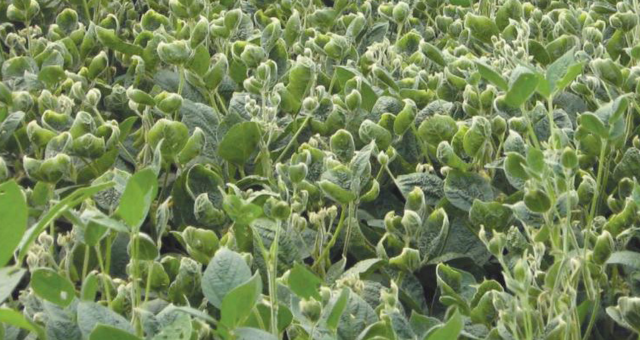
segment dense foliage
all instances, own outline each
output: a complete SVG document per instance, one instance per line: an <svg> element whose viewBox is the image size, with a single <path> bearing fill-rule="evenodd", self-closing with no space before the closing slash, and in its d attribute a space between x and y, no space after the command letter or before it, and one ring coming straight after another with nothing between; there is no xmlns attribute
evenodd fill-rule
<svg viewBox="0 0 640 340"><path fill-rule="evenodd" d="M0 339L431 339L634 339L640 331L640 237L638 231L640 196L639 84L640 34L638 1L474 0L329 1L311 0L0 0Z"/></svg>

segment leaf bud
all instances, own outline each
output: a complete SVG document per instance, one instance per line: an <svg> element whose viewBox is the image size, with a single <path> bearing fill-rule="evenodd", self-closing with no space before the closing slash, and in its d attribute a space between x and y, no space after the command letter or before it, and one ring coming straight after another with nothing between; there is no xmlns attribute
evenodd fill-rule
<svg viewBox="0 0 640 340"><path fill-rule="evenodd" d="M539 189L532 189L530 190L526 190L524 197L524 203L528 209L534 212L540 213L544 213L548 211L551 207L551 203L550 199L547 194L543 191Z"/></svg>
<svg viewBox="0 0 640 340"><path fill-rule="evenodd" d="M186 41L182 40L176 40L169 43L161 42L158 44L157 51L158 55L163 62L173 65L181 65L186 64L192 55L192 51L189 45Z"/></svg>
<svg viewBox="0 0 640 340"><path fill-rule="evenodd" d="M420 267L421 260L419 251L415 249L404 247L400 255L394 257L389 260L389 264L400 268L408 272L413 272L419 269Z"/></svg>
<svg viewBox="0 0 640 340"><path fill-rule="evenodd" d="M400 24L405 22L409 17L411 13L411 9L407 3L403 1L401 1L396 4L393 8L392 13L393 20L394 20L396 24Z"/></svg>
<svg viewBox="0 0 640 340"><path fill-rule="evenodd" d="M292 182L297 184L301 182L305 179L307 175L308 169L307 165L304 163L297 163L299 164L290 165L288 169L288 176L289 178Z"/></svg>
<svg viewBox="0 0 640 340"><path fill-rule="evenodd" d="M322 307L321 303L312 298L308 300L307 299L303 299L299 301L299 307L302 314L306 318L313 323L317 322L321 315L322 311Z"/></svg>
<svg viewBox="0 0 640 340"><path fill-rule="evenodd" d="M348 162L353 156L355 152L355 143L353 138L350 132L343 129L341 129L331 136L330 141L330 147L332 152L343 162Z"/></svg>
<svg viewBox="0 0 640 340"><path fill-rule="evenodd" d="M567 146L563 151L562 155L561 156L561 162L563 166L567 169L576 169L578 166L578 157L576 151L570 147Z"/></svg>

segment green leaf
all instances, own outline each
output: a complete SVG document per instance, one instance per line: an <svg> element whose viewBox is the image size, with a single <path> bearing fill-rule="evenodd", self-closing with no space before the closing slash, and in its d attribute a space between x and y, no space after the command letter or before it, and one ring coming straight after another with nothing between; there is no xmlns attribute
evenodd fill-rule
<svg viewBox="0 0 640 340"><path fill-rule="evenodd" d="M38 79L47 85L52 87L66 78L66 75L64 70L61 66L57 65L49 65L51 66L46 66L41 69L38 75Z"/></svg>
<svg viewBox="0 0 640 340"><path fill-rule="evenodd" d="M606 139L608 136L608 130L605 126L603 122L595 115L591 113L584 113L579 116L580 125L587 129L590 132L601 138Z"/></svg>
<svg viewBox="0 0 640 340"><path fill-rule="evenodd" d="M78 189L52 207L43 218L22 237L20 244L20 251L18 257L19 263L23 260L27 253L31 245L47 226L48 227L51 222L64 213L67 209L71 209L82 202L87 198L101 191L109 188L115 185L115 182L106 182L84 188Z"/></svg>
<svg viewBox="0 0 640 340"><path fill-rule="evenodd" d="M326 324L328 328L332 330L336 330L341 317L347 305L349 298L350 293L350 289L345 287L341 291L339 296L334 300L328 313L326 319Z"/></svg>
<svg viewBox="0 0 640 340"><path fill-rule="evenodd" d="M4 266L11 259L16 248L19 244L22 237L25 232L27 225L28 209L26 201L19 185L13 180L0 184L0 267Z"/></svg>
<svg viewBox="0 0 640 340"><path fill-rule="evenodd" d="M373 108L375 104L378 99L378 96L373 88L369 82L358 70L345 66L340 66L336 68L333 78L335 82L340 88L344 88L347 82L357 76L358 76L361 81L360 86L360 92L362 96L362 109L369 111Z"/></svg>
<svg viewBox="0 0 640 340"><path fill-rule="evenodd" d="M516 188L521 189L524 187L524 183L529 179L529 174L526 170L526 159L521 155L515 152L508 152L506 157L504 161L504 169L505 173L510 184Z"/></svg>
<svg viewBox="0 0 640 340"><path fill-rule="evenodd" d="M613 264L618 265L622 265L638 270L640 269L640 253L634 251L630 251L624 250L625 251L620 251L612 253L608 260L607 259L606 264L611 265Z"/></svg>
<svg viewBox="0 0 640 340"><path fill-rule="evenodd" d="M218 155L228 162L239 166L244 165L255 151L261 139L261 133L258 124L254 122L244 122L239 124L234 125L224 136L218 147Z"/></svg>
<svg viewBox="0 0 640 340"><path fill-rule="evenodd" d="M421 44L421 49L423 53L424 53L426 57L438 65L442 67L446 66L446 62L440 50L430 43L425 42Z"/></svg>
<svg viewBox="0 0 640 340"><path fill-rule="evenodd" d="M445 181L444 190L445 195L454 206L465 211L469 211L475 199L478 199L482 201L492 201L494 196L493 189L487 179L478 173L465 172L455 169L449 170L449 172Z"/></svg>
<svg viewBox="0 0 640 340"><path fill-rule="evenodd" d="M640 44L637 44L637 45L631 48L627 48L626 51L628 55L632 58L637 60L640 59Z"/></svg>
<svg viewBox="0 0 640 340"><path fill-rule="evenodd" d="M122 316L113 311L107 307L98 304L94 302L89 302L83 301L78 304L77 311L77 323L84 337L89 337L95 328L100 324L108 325L130 333L134 333L134 330L129 321Z"/></svg>
<svg viewBox="0 0 640 340"><path fill-rule="evenodd" d="M98 38L102 44L109 48L127 55L142 55L144 51L142 47L128 43L119 38L116 34L115 30L109 29L104 28L99 26L95 26L95 30Z"/></svg>
<svg viewBox="0 0 640 340"><path fill-rule="evenodd" d="M476 65L481 76L497 87L503 91L508 91L508 84L506 80L502 76L500 73L487 64L481 61L476 61Z"/></svg>
<svg viewBox="0 0 640 340"><path fill-rule="evenodd" d="M509 84L509 88L505 97L505 103L514 108L518 108L528 100L535 91L538 86L540 79L540 77L538 73L522 66L518 66L513 70Z"/></svg>
<svg viewBox="0 0 640 340"><path fill-rule="evenodd" d="M479 200L474 200L473 204L469 212L469 221L477 226L483 225L486 230L502 232L506 230L510 225L513 219L513 214L511 209L498 202L483 202Z"/></svg>
<svg viewBox="0 0 640 340"><path fill-rule="evenodd" d="M98 324L91 333L88 340L110 340L114 339L123 340L140 340L142 339L126 331L107 325L102 324Z"/></svg>
<svg viewBox="0 0 640 340"><path fill-rule="evenodd" d="M235 329L234 333L235 337L235 340L252 340L256 339L267 340L277 340L277 337L272 334L260 329L255 328L243 327Z"/></svg>
<svg viewBox="0 0 640 340"><path fill-rule="evenodd" d="M466 13L464 21L464 26L469 29L473 37L479 40L484 43L491 44L491 36L498 36L500 32L494 20L488 17L480 15L475 15L470 13Z"/></svg>
<svg viewBox="0 0 640 340"><path fill-rule="evenodd" d="M306 57L299 57L298 59L290 69L288 78L289 82L286 87L287 92L296 103L292 109L297 112L303 99L305 98L308 91L312 85L314 76L314 68L313 61Z"/></svg>
<svg viewBox="0 0 640 340"><path fill-rule="evenodd" d="M546 94L542 93L547 97L561 91L573 81L582 71L583 64L575 61L575 48L572 48L561 57L548 66L546 74L546 81L548 84L549 92Z"/></svg>
<svg viewBox="0 0 640 340"><path fill-rule="evenodd" d="M303 298L308 299L312 297L319 301L322 299L319 293L319 288L323 281L311 272L304 266L296 262L291 270L288 279L289 287L294 293Z"/></svg>
<svg viewBox="0 0 640 340"><path fill-rule="evenodd" d="M385 261L379 258L372 258L370 259L363 260L356 263L345 272L341 276L341 278L346 278L352 276L356 276L361 279L365 279L369 274L371 274L381 267L385 265Z"/></svg>
<svg viewBox="0 0 640 340"><path fill-rule="evenodd" d="M191 317L187 313L183 312L177 312L176 316L171 316L172 321L168 324L161 328L157 334L153 336L152 340L165 340L184 339L186 340L191 338L193 330ZM163 310L162 314L167 315L167 313Z"/></svg>
<svg viewBox="0 0 640 340"><path fill-rule="evenodd" d="M0 282L3 284L0 284L0 304L2 304L11 294L15 288L20 282L22 278L26 272L26 269L11 267L7 267L3 268L0 268Z"/></svg>
<svg viewBox="0 0 640 340"><path fill-rule="evenodd" d="M80 296L81 299L85 301L94 301L96 297L99 287L100 283L97 276L95 272L92 272L87 275L83 281Z"/></svg>
<svg viewBox="0 0 640 340"><path fill-rule="evenodd" d="M119 206L115 213L115 215L120 217L133 230L139 229L143 223L148 213L152 203L157 194L158 186L156 175L152 169L148 168L135 173L128 181L120 200Z"/></svg>
<svg viewBox="0 0 640 340"><path fill-rule="evenodd" d="M31 279L31 286L35 293L42 298L55 304L64 307L68 307L75 298L75 289L73 284L66 278L62 276L52 269L48 268L40 268L32 272Z"/></svg>
<svg viewBox="0 0 640 340"><path fill-rule="evenodd" d="M426 340L452 339L457 339L461 332L463 328L463 321L461 316L458 310L456 310L453 316L440 328L430 333L425 339Z"/></svg>
<svg viewBox="0 0 640 340"><path fill-rule="evenodd" d="M94 223L102 227L111 229L118 232L128 233L129 231L128 227L124 224L117 220L106 215L100 211L96 209L87 209L82 213L81 217L89 222Z"/></svg>
<svg viewBox="0 0 640 340"><path fill-rule="evenodd" d="M235 195L225 195L223 199L223 209L234 222L241 225L248 225L256 219L262 215L263 211L262 207L252 203L248 203L239 197Z"/></svg>
<svg viewBox="0 0 640 340"><path fill-rule="evenodd" d="M450 4L457 6L465 7L469 7L473 5L473 0L449 0Z"/></svg>
<svg viewBox="0 0 640 340"><path fill-rule="evenodd" d="M541 150L531 147L527 151L527 164L530 169L535 173L540 174L544 171L545 165L544 154Z"/></svg>
<svg viewBox="0 0 640 340"><path fill-rule="evenodd" d="M203 276L201 286L203 294L211 304L218 308L222 307L223 300L228 293L251 278L251 271L241 255L226 248L221 248L216 253L205 270Z"/></svg>
<svg viewBox="0 0 640 340"><path fill-rule="evenodd" d="M412 328L413 332L417 334L418 338L423 339L428 332L433 328L438 326L442 323L438 319L431 317L425 316L413 311L409 320L409 322Z"/></svg>
<svg viewBox="0 0 640 340"><path fill-rule="evenodd" d="M235 328L250 315L261 294L262 288L262 282L259 273L256 272L248 281L230 291L223 299L221 307L221 318L220 323L231 329Z"/></svg>
<svg viewBox="0 0 640 340"><path fill-rule="evenodd" d="M25 315L21 312L16 311L8 308L0 308L0 323L3 323L26 330L30 332L36 333L39 339L46 339L45 330L31 320L27 319Z"/></svg>
<svg viewBox="0 0 640 340"><path fill-rule="evenodd" d="M420 188L424 193L426 205L436 205L444 196L444 181L435 174L422 172L412 173L395 177L395 183L402 194L406 199L411 191L416 187Z"/></svg>

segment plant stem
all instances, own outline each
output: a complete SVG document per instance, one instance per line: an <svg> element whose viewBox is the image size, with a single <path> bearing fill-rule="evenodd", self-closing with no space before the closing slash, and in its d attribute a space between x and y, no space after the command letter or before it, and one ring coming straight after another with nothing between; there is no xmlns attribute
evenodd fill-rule
<svg viewBox="0 0 640 340"><path fill-rule="evenodd" d="M588 235L591 230L592 226L592 222L596 212L597 203L599 200L601 192L601 187L602 178L605 166L605 162L604 160L606 152L608 145L608 141L604 139L604 143L601 147L598 163L598 168L596 180L596 192L591 204L587 222L587 235L585 235L584 248L584 256L586 260L586 254L589 247L589 239Z"/></svg>
<svg viewBox="0 0 640 340"><path fill-rule="evenodd" d="M148 301L149 295L151 288L151 281L153 265L153 262L150 262L148 267L146 280L145 291L144 303L146 304Z"/></svg>
<svg viewBox="0 0 640 340"><path fill-rule="evenodd" d="M104 291L108 304L111 304L111 301L110 286L107 280L107 275L109 274L105 271L105 267L100 248L100 244L98 241L98 244L96 244L95 248L100 269L102 273L103 287Z"/></svg>
<svg viewBox="0 0 640 340"><path fill-rule="evenodd" d="M277 279L278 251L280 233L282 228L281 223L282 223L279 219L276 224L276 228L275 235L270 251L271 265L271 269L269 272L269 287L271 302L271 330L274 336L278 337L279 333L277 325L278 309L277 286L276 277Z"/></svg>
<svg viewBox="0 0 640 340"><path fill-rule="evenodd" d="M222 113L223 111L224 115L227 115L228 113L226 106L218 92L216 90L215 97L217 99L219 103L221 108L222 108Z"/></svg>
<svg viewBox="0 0 640 340"><path fill-rule="evenodd" d="M88 5L87 0L82 0L82 4L83 10L84 15L88 23L92 22L91 21L91 16L90 14Z"/></svg>
<svg viewBox="0 0 640 340"><path fill-rule="evenodd" d="M85 246L84 258L83 263L82 274L81 278L83 282L88 272L88 265L90 257L90 247L86 245Z"/></svg>
<svg viewBox="0 0 640 340"><path fill-rule="evenodd" d="M354 202L350 202L348 206L347 227L345 238L345 241L343 249L343 257L346 257L348 252L349 245L353 227L353 221L355 218L355 214L356 208Z"/></svg>
<svg viewBox="0 0 640 340"><path fill-rule="evenodd" d="M131 249L131 259L132 263L131 278L132 285L131 290L131 302L132 306L131 310L132 318L132 322L138 336L142 336L143 332L141 322L137 315L137 311L136 310L139 305L138 282L139 273L138 272L138 248L139 244L138 231L136 230L130 235L133 239L133 243Z"/></svg>
<svg viewBox="0 0 640 340"><path fill-rule="evenodd" d="M555 125L553 111L553 95L551 95L547 100L548 110L549 130L549 142L550 142L553 135L553 133ZM551 143L549 143L549 146L551 146Z"/></svg>
<svg viewBox="0 0 640 340"><path fill-rule="evenodd" d="M178 73L179 71L179 83L177 91L179 95L182 95L182 92L185 85L185 79L184 70L183 66L179 66Z"/></svg>
<svg viewBox="0 0 640 340"><path fill-rule="evenodd" d="M583 336L583 340L585 340L589 339L589 337L592 331L592 329L595 323L597 313L600 303L600 294L596 294L592 312L591 315L588 326Z"/></svg>
<svg viewBox="0 0 640 340"><path fill-rule="evenodd" d="M296 140L302 131L306 126L310 120L312 116L309 116L305 118L305 119L294 135L293 134L292 138L275 161L277 163L281 161L284 156L285 155Z"/></svg>
<svg viewBox="0 0 640 340"><path fill-rule="evenodd" d="M316 268L321 262L324 263L324 259L328 257L331 249L336 242L339 235L343 227L346 213L345 212L345 207L343 206L341 210L340 218L337 226L329 242L324 249L320 257L318 262L317 260L311 268Z"/></svg>

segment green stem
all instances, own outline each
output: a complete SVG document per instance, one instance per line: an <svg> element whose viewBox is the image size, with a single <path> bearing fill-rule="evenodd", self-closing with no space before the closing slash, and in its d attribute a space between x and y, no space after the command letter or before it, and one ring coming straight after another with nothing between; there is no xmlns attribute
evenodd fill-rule
<svg viewBox="0 0 640 340"><path fill-rule="evenodd" d="M182 95L182 92L185 85L185 81L184 68L181 66L179 66L179 83L177 91L179 95Z"/></svg>
<svg viewBox="0 0 640 340"><path fill-rule="evenodd" d="M84 15L88 23L91 22L91 16L90 14L88 5L87 0L82 0L82 4Z"/></svg>
<svg viewBox="0 0 640 340"><path fill-rule="evenodd" d="M521 107L521 112L524 117L526 117L528 123L527 126L530 137L533 142L535 147L538 149L542 150L540 146L540 144L533 128L533 123L529 117L525 114L525 108L524 103Z"/></svg>
<svg viewBox="0 0 640 340"><path fill-rule="evenodd" d="M549 142L551 142L551 138L552 138L555 125L555 123L553 117L553 95L551 95L547 100L548 110L549 130L550 133L549 138ZM549 146L551 146L551 143L549 143Z"/></svg>
<svg viewBox="0 0 640 340"><path fill-rule="evenodd" d="M152 276L153 262L150 262L150 264L147 271L147 275L145 288L145 292L144 303L146 304L148 301L150 293L151 287L151 280Z"/></svg>
<svg viewBox="0 0 640 340"><path fill-rule="evenodd" d="M343 249L343 257L346 257L348 252L349 245L353 227L353 221L355 218L356 204L355 206L354 202L350 202L348 206L347 227L345 238L345 241Z"/></svg>
<svg viewBox="0 0 640 340"><path fill-rule="evenodd" d="M89 246L85 245L84 259L83 262L82 274L81 278L83 282L88 272L88 267L90 256L90 250Z"/></svg>
<svg viewBox="0 0 640 340"><path fill-rule="evenodd" d="M132 318L132 322L136 331L137 336L143 336L143 331L140 318L138 318L137 312L137 308L139 305L138 282L139 273L138 272L138 264L139 266L138 257L139 243L138 232L136 229L131 235L133 238L133 244L131 248L132 272L131 277L132 275L131 302L132 306L131 310Z"/></svg>
<svg viewBox="0 0 640 340"><path fill-rule="evenodd" d="M593 307L588 326L583 336L583 340L586 340L590 338L590 335L592 331L593 326L594 326L598 309L600 305L600 294L596 294L596 295Z"/></svg>
<svg viewBox="0 0 640 340"><path fill-rule="evenodd" d="M226 105L217 91L216 90L215 96L217 99L224 114L225 115L229 114L228 113L228 109L227 111Z"/></svg>
<svg viewBox="0 0 640 340"><path fill-rule="evenodd" d="M588 237L592 227L592 222L596 212L597 203L599 199L602 192L601 187L602 177L604 172L605 164L605 160L606 150L608 146L608 141L604 139L604 143L602 144L598 161L598 168L596 182L596 192L592 201L588 217L587 224L587 233L585 236L584 255L586 260L586 254L589 247L589 237Z"/></svg>
<svg viewBox="0 0 640 340"><path fill-rule="evenodd" d="M310 120L312 116L307 116L301 125L281 153L278 157L275 162L277 163L281 161L293 144L297 139L300 134L306 126Z"/></svg>
<svg viewBox="0 0 640 340"><path fill-rule="evenodd" d="M269 273L269 288L271 300L271 330L274 336L279 337L279 333L277 325L278 309L277 286L276 278L277 278L278 253L279 239L282 227L281 225L282 221L278 220L276 226L276 230L274 239L271 248L270 252L271 252L270 256L272 264L271 269Z"/></svg>
<svg viewBox="0 0 640 340"><path fill-rule="evenodd" d="M105 271L105 267L104 262L102 258L102 254L100 248L100 243L98 243L95 247L96 252L99 266L102 273L102 277L104 289L104 291L107 301L110 306L111 302L111 298L110 285L107 280L107 275L109 274Z"/></svg>
<svg viewBox="0 0 640 340"><path fill-rule="evenodd" d="M93 22L98 22L99 20L99 15L101 8L101 0L98 0L96 6L96 7L93 14Z"/></svg>
<svg viewBox="0 0 640 340"><path fill-rule="evenodd" d="M343 205L341 212L340 218L337 226L329 242L324 249L318 261L317 260L311 268L316 268L320 263L324 263L324 259L328 257L331 249L335 244L340 233L343 227L346 213Z"/></svg>

